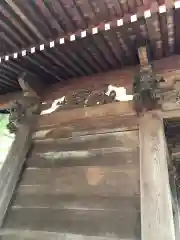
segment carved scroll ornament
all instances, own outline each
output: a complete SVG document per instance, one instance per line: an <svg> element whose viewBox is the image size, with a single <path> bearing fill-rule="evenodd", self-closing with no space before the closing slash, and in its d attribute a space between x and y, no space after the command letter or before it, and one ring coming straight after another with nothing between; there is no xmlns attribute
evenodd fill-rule
<svg viewBox="0 0 180 240"><path fill-rule="evenodd" d="M37 113L38 109L37 99L33 97L28 96L24 96L21 100L16 100L11 103L10 106L9 113L10 111L9 118L9 122L7 126L7 127L11 133L15 133L20 126L22 124L30 118L33 114Z"/></svg>

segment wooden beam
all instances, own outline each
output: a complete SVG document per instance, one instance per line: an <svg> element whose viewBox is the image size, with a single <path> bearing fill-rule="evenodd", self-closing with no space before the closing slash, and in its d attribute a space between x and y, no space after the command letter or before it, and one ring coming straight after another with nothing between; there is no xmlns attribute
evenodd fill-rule
<svg viewBox="0 0 180 240"><path fill-rule="evenodd" d="M82 120L86 121L94 119L99 119L100 121L104 121L109 116L118 116L116 117L123 116L131 116L135 115L135 112L133 111L132 102L123 102L117 103L119 102L113 102L115 103L111 103L103 105L98 105L94 107L80 108L78 108L70 110L63 110L59 112L55 112L50 114L44 115L39 116L37 124L37 130L42 129L60 126L63 125L64 128L65 124L70 124L75 126L76 122ZM103 128L105 127L104 123L102 122Z"/></svg>
<svg viewBox="0 0 180 240"><path fill-rule="evenodd" d="M5 239L11 239L15 240L24 239L36 239L51 240L55 240L59 239L63 240L72 239L82 239L82 235L78 234L66 233L60 233L52 231L42 230L44 231L38 231L26 230L22 229L20 232L18 229L6 229L8 228L0 230L0 236ZM87 240L95 240L93 239L100 240L119 240L120 238L115 236L115 237L112 238L104 236L88 236L89 235L85 236L85 238ZM132 238L128 238L127 240L132 240ZM126 224L129 225L129 222ZM79 217L81 215L80 213Z"/></svg>
<svg viewBox="0 0 180 240"><path fill-rule="evenodd" d="M50 106L54 99L58 99L69 94L86 89L90 90L94 90L103 89L104 86L113 85L119 87L125 87L128 94L132 94L132 81L134 73L137 69L136 67L132 68L133 67L122 70L118 70L105 73L95 74L97 75L72 80L66 85L57 84L43 94L43 98ZM79 109L69 110L53 113L45 116L41 116L39 120L39 126L48 127L69 121L69 119L77 120L80 119L86 119L92 117L97 117L109 115L126 115L130 113L134 115L135 114L133 110L132 101L128 102L123 102L108 104L108 106L98 106L93 108ZM166 82L162 84L169 88L174 86L175 80L180 80L180 56L173 56L164 59L158 60L153 62L154 71L156 72L159 77L162 76L165 78ZM166 94L164 99L162 103L162 116L169 118L174 117L180 116L180 106L176 100L177 94L180 88L179 83L178 83L174 90ZM173 111L176 109L178 111ZM93 112L93 116L91 115Z"/></svg>
<svg viewBox="0 0 180 240"><path fill-rule="evenodd" d="M165 139L162 118L156 113L150 112L152 113L146 113L140 120L140 127L139 131L140 143L140 175L141 197L141 236L142 240L175 240L175 233L172 206L170 189L168 172L167 159L168 159Z"/></svg>
<svg viewBox="0 0 180 240"><path fill-rule="evenodd" d="M132 93L132 82L134 75L135 71L137 70L138 66L134 67L131 67L120 70L110 71L106 73L100 73L90 76L88 76L76 79L69 80L67 84L61 83L56 84L51 87L44 92L43 97L44 101L51 100L62 97L68 93L73 92L80 90L87 89L91 89L95 90L100 89L106 85L114 85L118 87L125 87L128 93ZM172 86L175 80L180 80L180 58L179 54L174 56L170 57L159 60L153 61L152 63L154 70L158 77L164 76L167 85Z"/></svg>

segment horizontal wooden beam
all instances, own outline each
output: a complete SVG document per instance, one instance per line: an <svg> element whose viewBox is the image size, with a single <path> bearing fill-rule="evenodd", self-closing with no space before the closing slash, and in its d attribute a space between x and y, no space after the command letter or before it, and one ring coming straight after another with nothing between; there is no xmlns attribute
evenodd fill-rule
<svg viewBox="0 0 180 240"><path fill-rule="evenodd" d="M40 136L35 136L35 138L43 138L48 137L52 138L63 137L69 137L73 131L78 132L89 134L93 133L93 128L95 132L103 132L102 130L108 131L108 129L114 129L116 128L125 130L138 128L138 123L139 121L133 108L133 104L132 100L127 102L116 102L103 105L98 105L94 107L83 108L79 108L71 110L63 110L59 112L55 112L50 114L44 115L39 116L36 128L37 131L39 131ZM175 118L180 117L180 109L165 111L160 109L152 111L158 114L164 119Z"/></svg>
<svg viewBox="0 0 180 240"><path fill-rule="evenodd" d="M77 79L73 79L67 82L67 84L57 84L46 90L43 96L44 101L51 101L55 99L59 98L71 92L75 92L79 90L87 89L91 89L95 90L111 84L118 87L126 87L127 93L132 94L132 81L134 74L138 67L125 68L127 69L121 70L111 71L107 73L102 73L91 76L81 78ZM180 56L176 55L168 58L161 59L153 62L154 69L158 76L163 76L166 81L166 85L172 86L172 83L176 80L180 80ZM0 96L0 109L8 107L10 101L22 97L22 93L20 92L11 93ZM118 110L121 114L127 114L127 112L133 112L132 107L132 102L125 103L121 102L118 106ZM169 116L178 115L177 111L166 114ZM82 118L82 114L87 114L87 110L81 110L85 112L80 114L79 118ZM55 116L58 116L58 113L53 113L51 119L55 118ZM71 110L71 117L74 113L76 116L76 110ZM46 117L40 117L40 121L46 121L42 119L47 119L47 115ZM64 113L66 117L69 113L61 112L61 118ZM88 114L91 114L92 110L88 109ZM109 111L115 111L111 109L107 108ZM103 109L107 107L99 107ZM99 108L97 107L95 111Z"/></svg>
<svg viewBox="0 0 180 240"><path fill-rule="evenodd" d="M125 87L128 94L132 93L132 83L133 77L138 68L138 66L134 67L131 67L120 70L110 71L106 73L100 73L93 75L67 81L67 84L63 83L59 83L54 85L46 91L44 92L43 97L44 101L53 100L62 97L68 93L88 89L97 90L109 85L113 85L119 87ZM176 80L180 80L180 58L179 54L174 56L158 60L152 62L154 69L158 77L163 76L166 81L166 85L172 86L172 83Z"/></svg>
<svg viewBox="0 0 180 240"><path fill-rule="evenodd" d="M99 119L101 122L103 127L105 127L103 123L103 121L109 117L107 116L132 116L136 114L133 110L132 102L122 102L118 103L114 102L116 103L111 103L104 105L99 105L94 107L80 108L75 109L71 110L63 110L59 112L55 112L50 114L44 115L39 116L38 122L37 125L37 129L43 129L55 127L60 126L64 127L66 125L75 125L77 121L83 120L86 121L94 119Z"/></svg>
<svg viewBox="0 0 180 240"><path fill-rule="evenodd" d="M60 240L73 239L82 239L82 235L77 234L63 233L59 233L57 232L44 230L42 231L23 230L19 231L18 229L13 229L12 231L12 228L8 229L7 228L5 229L1 229L0 232L0 236L3 236L5 239L6 237L8 238L12 237L13 240L25 239L26 238L34 239L53 240L62 239ZM108 237L103 236L95 236L97 237L91 236L86 236L86 240L95 240L93 239L100 240L108 240L110 239L109 235ZM113 237L113 240L119 240L119 237ZM132 238L126 238L126 240L132 240Z"/></svg>

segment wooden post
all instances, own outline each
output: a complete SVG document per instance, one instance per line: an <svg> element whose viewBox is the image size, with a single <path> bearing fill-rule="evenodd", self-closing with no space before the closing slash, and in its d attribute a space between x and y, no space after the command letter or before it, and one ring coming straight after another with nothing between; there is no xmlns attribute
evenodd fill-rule
<svg viewBox="0 0 180 240"><path fill-rule="evenodd" d="M175 233L172 206L170 189L168 172L167 159L167 151L162 119L158 113L152 112L150 113L146 113L140 120L140 127L139 131L140 143L140 175L141 197L141 240L175 240Z"/></svg>
<svg viewBox="0 0 180 240"><path fill-rule="evenodd" d="M0 198L0 227L2 226L3 220L12 196L14 190L17 182L24 162L31 142L31 127L33 127L29 124L24 124L19 130L16 136L9 153L2 168L0 172L0 193L1 191Z"/></svg>
<svg viewBox="0 0 180 240"><path fill-rule="evenodd" d="M14 141L2 167L0 171L0 227L2 226L3 222L7 209L12 197L14 190L19 179L19 176L21 172L22 167L26 159L26 156L28 152L29 148L31 144L32 136L33 129L37 114L39 108L40 100L38 96L28 88L28 84L25 90L23 89L23 95L21 101L19 102L23 107L24 112L25 110L25 117L18 127L16 136ZM22 84L23 86L23 79Z"/></svg>
<svg viewBox="0 0 180 240"><path fill-rule="evenodd" d="M180 212L178 200L177 188L173 174L171 174L170 177L170 182L172 195L173 211L174 218L175 232L176 240L179 240L180 238Z"/></svg>

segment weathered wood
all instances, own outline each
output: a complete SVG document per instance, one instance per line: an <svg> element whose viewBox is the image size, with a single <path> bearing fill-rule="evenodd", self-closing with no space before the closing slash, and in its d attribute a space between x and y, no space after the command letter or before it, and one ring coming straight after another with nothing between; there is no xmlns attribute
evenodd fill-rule
<svg viewBox="0 0 180 240"><path fill-rule="evenodd" d="M47 115L43 115L39 117L37 125L37 129L51 128L52 127L59 126L62 124L68 123L70 125L76 125L75 121L83 120L85 121L89 120L90 123L93 118L97 118L96 122L92 123L92 127L99 122L99 128L106 128L109 124L108 119L109 116L115 116L117 117L122 115L129 116L135 115L135 114L132 107L132 103L130 102L122 102L120 103L112 103L95 107L81 108L71 110L52 113ZM107 121L104 120L107 118ZM100 125L101 122L102 126L102 127Z"/></svg>
<svg viewBox="0 0 180 240"><path fill-rule="evenodd" d="M62 97L68 93L76 91L80 89L98 89L104 86L105 85L114 85L118 87L125 87L128 93L132 93L132 81L134 74L137 69L138 68L134 68L130 67L132 68L127 68L122 70L110 71L107 73L101 73L90 76L77 79L70 80L66 86L65 87L61 84L57 84L52 87L51 89L47 89L47 90L44 94L44 100L53 100ZM163 75L168 84L168 85L172 85L173 80L179 80L180 78L180 58L177 54L176 56L174 56L158 60L152 62L154 68L155 74L156 72L159 77Z"/></svg>
<svg viewBox="0 0 180 240"><path fill-rule="evenodd" d="M135 116L124 117L112 116L106 116L105 119L100 118L94 119L86 119L84 122L84 119L71 122L67 123L61 123L60 125L49 128L46 128L35 133L34 132L33 138L34 140L52 138L54 139L75 136L80 136L89 134L90 135L97 134L101 134L111 132L128 131L137 130L138 128L138 118Z"/></svg>
<svg viewBox="0 0 180 240"><path fill-rule="evenodd" d="M124 146L124 149L120 148L113 148L96 150L92 150L80 152L56 152L37 154L33 152L31 157L29 157L26 163L27 167L32 168L53 168L73 166L112 166L121 165L123 169L124 168L129 164L135 166L133 167L137 167L139 163L139 152L138 150L134 150L132 151L127 148L127 150Z"/></svg>
<svg viewBox="0 0 180 240"><path fill-rule="evenodd" d="M126 119L133 117L138 121L138 118L136 118L133 108L132 100L127 102L112 103L104 105L92 107L77 109L63 111L59 112L55 112L44 116L40 116L38 121L37 128L38 130L43 129L51 128L62 125L62 128L59 129L60 132L63 132L64 127L64 132L61 136L71 136L67 129L70 128L69 132L75 130L75 125L77 125L77 131L90 131L91 127L99 129L103 128L108 129L121 127L123 123L121 122L118 123L117 118L114 121L115 117L119 116L119 119L123 118ZM173 91L166 94L166 98L162 102L162 112L160 113L163 118L176 118L180 116L180 107L179 103L176 98L178 92L180 91L175 90L175 95L173 95ZM80 120L83 125L80 126ZM87 120L83 124L82 120L83 121ZM115 125L113 127L113 120ZM87 121L87 126L86 124Z"/></svg>
<svg viewBox="0 0 180 240"><path fill-rule="evenodd" d="M12 203L12 208L42 208L61 209L88 210L112 210L112 211L117 209L119 211L136 211L134 210L140 211L140 206L139 195L132 197L106 197L86 195L81 197L74 195L68 194L70 195L58 195L36 194L37 195L30 194L26 194L20 193L15 196L15 198Z"/></svg>
<svg viewBox="0 0 180 240"><path fill-rule="evenodd" d="M17 229L32 230L41 230L55 232L64 233L79 234L87 236L97 236L112 237L117 236L121 239L135 239L136 235L138 219L139 214L136 209L129 211L125 209L121 211L115 210L116 211L104 210L105 211L97 210L70 210L44 209L38 208L30 209L26 209L15 209L9 210L8 217L5 222L4 225L5 228Z"/></svg>
<svg viewBox="0 0 180 240"><path fill-rule="evenodd" d="M163 111L161 112L161 116L165 119L177 118L180 117L180 109L174 110L173 109L169 111Z"/></svg>
<svg viewBox="0 0 180 240"><path fill-rule="evenodd" d="M51 89L50 93L46 93L45 97L43 98L50 102L55 99L58 99L64 96L75 93L78 91L89 90L89 91L103 88L105 86L111 85L117 87L123 87L127 90L127 94L132 94L132 80L135 73L137 69L130 68L122 71L113 71L106 74L99 74L89 77L82 78L75 81L70 81L70 85L64 87L60 85L57 85ZM180 80L180 60L178 56L175 56L164 59L160 61L158 60L153 62L154 72L157 73L157 77L163 76L166 82L161 84L161 87L172 88L175 80ZM166 111L179 108L179 104L176 104L176 93L171 99L167 101L167 99L163 100L162 109ZM127 114L127 111L134 113L131 102L126 103L120 102L118 107L119 109L118 111L120 115ZM51 119L54 124L56 125L55 119L60 120L58 113L54 113L49 116L42 116L40 121L47 121L47 118ZM65 110L61 110L63 114L72 116L71 113L77 111L74 108L70 111L64 113ZM88 112L92 111L89 109L82 110L82 113L78 108L78 115L79 117L83 115L83 111ZM111 111L108 112L114 114L112 109L107 108ZM103 106L99 106L99 111L101 112L101 107ZM168 92L165 96L169 96ZM97 102L101 104L101 100ZM172 61L175 65L173 67ZM123 108L126 104L125 109ZM96 116L100 116L100 114Z"/></svg>
<svg viewBox="0 0 180 240"><path fill-rule="evenodd" d="M62 97L67 94L72 93L80 89L86 89L93 90L100 89L105 86L108 86L109 84L114 85L120 87L127 87L130 93L132 88L131 84L131 80L133 77L134 68L130 68L122 71L110 71L106 73L102 73L96 74L92 76L75 79L68 81L68 85L64 86L61 84L57 84L54 86L52 86L51 90L49 89L51 91L45 91L43 97L44 95L44 101L57 99Z"/></svg>
<svg viewBox="0 0 180 240"><path fill-rule="evenodd" d="M0 96L0 109L4 109L9 108L11 102L15 100L21 100L23 97L23 92L30 91L30 92L35 94L36 95L41 96L43 91L44 91L46 86L41 83L43 82L34 75L26 74L26 75L24 74L18 78L18 81L20 85L22 91L19 91L5 94L1 95Z"/></svg>
<svg viewBox="0 0 180 240"><path fill-rule="evenodd" d="M175 176L174 177L171 171L169 178L170 178L170 183L172 196L173 212L174 220L175 232L176 240L178 240L180 237L180 213L178 197L177 192L177 188Z"/></svg>
<svg viewBox="0 0 180 240"><path fill-rule="evenodd" d="M21 126L13 143L12 146L3 166L0 171L0 181L1 183L0 188L1 192L0 201L0 226L1 226L8 206L10 201L17 182L18 181L22 166L25 160L25 158L31 142L32 124L28 123Z"/></svg>
<svg viewBox="0 0 180 240"><path fill-rule="evenodd" d="M137 68L128 68L124 70L111 71L107 73L102 73L87 77L76 79L69 81L65 87L61 84L57 84L50 89L48 88L44 93L44 100L51 100L62 97L68 93L76 91L79 89L97 89L102 87L105 85L114 85L118 87L125 87L128 93L132 93L132 80L135 72ZM172 81L180 79L180 58L178 55L158 60L153 62L154 69L158 76L162 76L163 75L168 84L172 86ZM0 106L4 108L8 106L9 101L21 97L21 92L17 92L15 93L11 93L0 96Z"/></svg>
<svg viewBox="0 0 180 240"><path fill-rule="evenodd" d="M106 130L109 129L121 128L122 127L131 129L134 124L138 123L138 119L135 115L131 101L127 102L111 103L109 104L93 107L69 110L59 112L55 112L44 116L40 116L38 121L37 128L39 130L46 129L46 136L53 136L53 137L58 135L62 137L67 137L72 135L72 131L77 133L83 131L87 133L92 131L93 128L97 129L99 132L101 128ZM176 98L178 91L174 90L175 94L169 99L168 95L171 94L172 96L172 92L167 93L165 98L162 102L162 111L161 115L165 118L171 118L180 116L180 107L178 102ZM53 130L58 126L57 132ZM119 121L117 120L119 116Z"/></svg>
<svg viewBox="0 0 180 240"><path fill-rule="evenodd" d="M30 157L27 162L27 166L32 167L50 168L74 166L110 166L121 165L123 169L132 165L136 168L138 168L138 156L139 152L138 145L138 131L127 131L125 132L118 132L102 134L88 135L70 138L60 139L53 140L53 139L40 140L35 143Z"/></svg>
<svg viewBox="0 0 180 240"><path fill-rule="evenodd" d="M41 240L39 239L48 240L76 240L82 240L82 236L81 234L63 233L52 232L44 230L42 231L23 230L13 229L5 229L1 230L0 231L0 235L2 235L1 240ZM117 236L89 236L85 235L87 236L83 236L83 240L119 240L119 237ZM126 238L126 240L133 240L132 238ZM125 239L120 238L123 240L125 240Z"/></svg>
<svg viewBox="0 0 180 240"><path fill-rule="evenodd" d="M135 150L138 146L138 131L125 131L123 132L118 132L102 134L98 134L81 136L69 138L51 139L46 139L37 141L34 143L34 147L33 151L38 153L45 152L51 152L55 151L56 152L75 151L79 151L95 149L117 147L124 149Z"/></svg>
<svg viewBox="0 0 180 240"><path fill-rule="evenodd" d="M104 167L100 166L94 167L64 167L57 169L30 169L26 170L24 174L19 187L17 191L32 194L40 193L47 194L75 194L81 196L87 194L102 196L132 196L139 193L139 177L138 170L131 165L123 167L116 165L117 166Z"/></svg>
<svg viewBox="0 0 180 240"><path fill-rule="evenodd" d="M175 239L174 221L173 218L171 196L169 182L167 162L167 152L165 139L163 127L162 118L156 113L146 113L140 120L140 173L141 207L141 236L142 240L146 239L147 240L163 239L164 240Z"/></svg>

